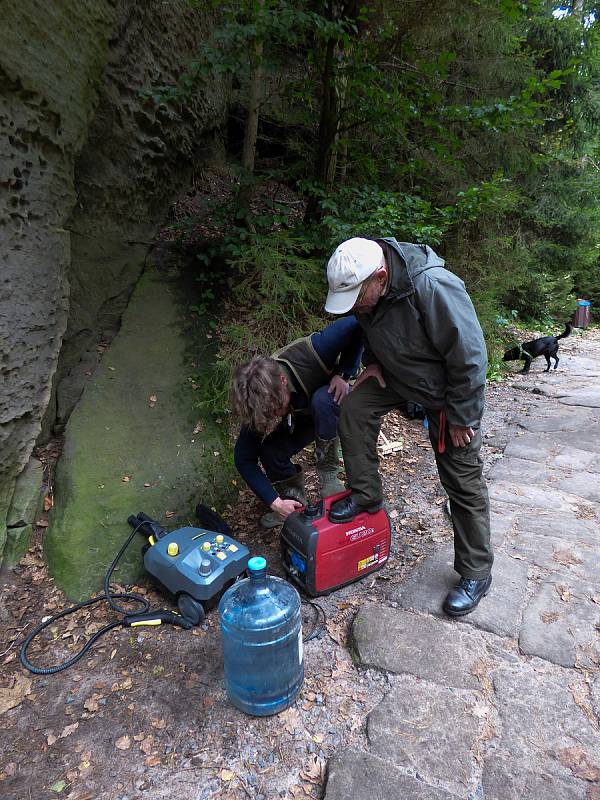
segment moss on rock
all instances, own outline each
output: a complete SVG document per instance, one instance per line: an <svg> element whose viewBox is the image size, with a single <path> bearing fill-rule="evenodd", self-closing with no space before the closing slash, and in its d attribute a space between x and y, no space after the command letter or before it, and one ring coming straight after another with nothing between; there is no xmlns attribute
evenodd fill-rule
<svg viewBox="0 0 600 800"><path fill-rule="evenodd" d="M126 518L142 510L171 529L192 521L195 502L220 503L229 491L232 467L218 426L209 418L204 419L200 435L193 432L199 418L186 388L194 345L185 324L190 312L177 284L152 269L143 274L125 314L122 326L67 425L65 447L57 467L55 505L44 544L52 576L71 598L81 598L100 588L105 571L130 530ZM114 578L121 583L136 579L141 571L141 536L130 548Z"/></svg>

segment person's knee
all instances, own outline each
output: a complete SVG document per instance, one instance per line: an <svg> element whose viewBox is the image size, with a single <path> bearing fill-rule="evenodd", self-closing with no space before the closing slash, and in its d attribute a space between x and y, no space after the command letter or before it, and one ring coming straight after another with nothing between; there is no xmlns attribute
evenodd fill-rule
<svg viewBox="0 0 600 800"><path fill-rule="evenodd" d="M339 407L335 401L333 394L327 391L328 387L327 386L323 386L313 393L310 403L313 416L324 416L337 415L339 411Z"/></svg>

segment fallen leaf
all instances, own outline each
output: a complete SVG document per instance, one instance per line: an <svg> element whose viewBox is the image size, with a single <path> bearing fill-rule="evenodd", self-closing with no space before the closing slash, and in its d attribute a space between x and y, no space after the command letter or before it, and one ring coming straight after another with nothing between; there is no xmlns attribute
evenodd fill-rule
<svg viewBox="0 0 600 800"><path fill-rule="evenodd" d="M571 594L569 587L562 585L556 585L556 590L560 597L562 601L567 603L570 602Z"/></svg>
<svg viewBox="0 0 600 800"><path fill-rule="evenodd" d="M540 616L541 620L546 624L550 624L556 621L560 617L560 613L556 612L543 612Z"/></svg>
<svg viewBox="0 0 600 800"><path fill-rule="evenodd" d="M25 675L17 674L12 685L6 688L0 689L0 715L8 710L15 707L20 704L26 695L30 694L31 688L31 682Z"/></svg>
<svg viewBox="0 0 600 800"><path fill-rule="evenodd" d="M199 433L203 431L204 429L204 424L202 420L199 420L196 424L193 430L194 435Z"/></svg>
<svg viewBox="0 0 600 800"><path fill-rule="evenodd" d="M294 708L290 707L284 712L279 715L279 719L283 724L286 731L293 734L297 728L303 728L299 712Z"/></svg>
<svg viewBox="0 0 600 800"><path fill-rule="evenodd" d="M134 741L142 741L146 738L146 734L142 732L133 736Z"/></svg>
<svg viewBox="0 0 600 800"><path fill-rule="evenodd" d="M98 699L102 699L102 696L95 693L84 702L84 709L91 713L97 712L99 709Z"/></svg>
<svg viewBox="0 0 600 800"><path fill-rule="evenodd" d="M53 499L50 495L46 495L44 498L44 502L43 507L45 512L48 512L53 506Z"/></svg>
<svg viewBox="0 0 600 800"><path fill-rule="evenodd" d="M233 772L227 769L222 769L220 774L223 781L229 781L233 779L235 775Z"/></svg>
<svg viewBox="0 0 600 800"><path fill-rule="evenodd" d="M67 785L66 781L62 780L60 780L56 782L49 788L54 792L58 794L62 792L66 786Z"/></svg>
<svg viewBox="0 0 600 800"><path fill-rule="evenodd" d="M148 767L153 767L158 766L161 764L161 760L158 756L154 755L155 756L148 756L144 761L144 765Z"/></svg>
<svg viewBox="0 0 600 800"><path fill-rule="evenodd" d="M570 747L558 751L558 758L562 765L571 770L575 777L595 783L600 781L600 767L593 763L587 753L580 747Z"/></svg>
<svg viewBox="0 0 600 800"><path fill-rule="evenodd" d="M308 763L300 774L303 779L315 784L321 784L324 778L325 764L324 760L315 755L311 757Z"/></svg>
<svg viewBox="0 0 600 800"><path fill-rule="evenodd" d="M66 726L60 734L59 738L65 738L73 733L79 726L79 722L75 722L70 725Z"/></svg>
<svg viewBox="0 0 600 800"><path fill-rule="evenodd" d="M130 737L128 735L124 735L118 739L115 743L116 748L123 750L128 750L131 745Z"/></svg>
<svg viewBox="0 0 600 800"><path fill-rule="evenodd" d="M583 563L583 560L576 555L570 551L564 550L555 550L552 555L553 560L561 564L566 565L577 565Z"/></svg>
<svg viewBox="0 0 600 800"><path fill-rule="evenodd" d="M150 735L145 738L142 742L140 746L140 751L146 755L150 755L154 746L154 737Z"/></svg>
<svg viewBox="0 0 600 800"><path fill-rule="evenodd" d="M157 729L164 729L166 726L166 722L165 720L161 718L162 719L156 719L151 721L152 728L153 727Z"/></svg>
<svg viewBox="0 0 600 800"><path fill-rule="evenodd" d="M48 746L52 746L57 740L58 738L54 733L53 731L49 731L46 737L46 741L48 745Z"/></svg>
<svg viewBox="0 0 600 800"><path fill-rule="evenodd" d="M117 652L117 650L116 648L112 650L110 656L110 660L113 660Z"/></svg>

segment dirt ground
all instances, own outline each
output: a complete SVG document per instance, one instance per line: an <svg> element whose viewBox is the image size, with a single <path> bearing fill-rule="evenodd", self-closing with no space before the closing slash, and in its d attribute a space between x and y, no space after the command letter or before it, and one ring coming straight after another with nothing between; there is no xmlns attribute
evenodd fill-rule
<svg viewBox="0 0 600 800"><path fill-rule="evenodd" d="M393 526L391 558L380 572L318 600L326 620L318 636L305 644L305 682L300 697L291 709L271 718L251 718L232 708L224 691L217 611L210 612L204 625L190 633L173 627L135 631L118 627L100 640L83 660L64 672L46 677L31 675L19 665L18 650L23 637L43 618L67 604L48 575L42 557L43 526L38 527L34 544L15 570L0 577L0 796L6 800L47 800L51 798L119 800L238 798L299 800L322 797L327 759L347 745L364 746L366 717L387 691L385 675L353 666L348 633L357 608L366 603L389 604L393 586L403 581L415 564L452 535L426 432L421 422L388 415L383 430L389 440L403 439L402 451L382 458L385 494ZM482 454L487 468L502 453L505 423L526 410L530 394L519 389L519 378L510 376L505 382L489 385ZM95 606L57 623L39 647L31 647L30 659L47 666L70 656L92 632L115 617L102 606ZM265 555L272 573L282 575L278 553L278 532L263 532L255 523L262 509L246 490L235 505L222 511L251 553ZM314 608L306 605L304 619L305 636L313 628ZM154 605L166 603L147 586L140 587ZM304 463L315 485L311 451L305 451ZM578 345L573 337L560 345L567 351ZM532 369L540 372L544 365L539 359Z"/></svg>

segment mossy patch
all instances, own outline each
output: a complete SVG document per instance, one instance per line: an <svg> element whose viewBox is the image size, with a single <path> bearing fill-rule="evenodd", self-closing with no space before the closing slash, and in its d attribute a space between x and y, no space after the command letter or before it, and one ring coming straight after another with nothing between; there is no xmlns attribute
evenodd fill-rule
<svg viewBox="0 0 600 800"><path fill-rule="evenodd" d="M199 418L187 390L187 377L193 369L191 362L208 358L207 350L199 345L207 333L197 326L190 331L188 300L178 283L152 269L143 274L123 318L122 326L67 424L65 446L55 474L55 503L45 541L45 551L53 577L72 599L82 598L101 587L104 573L130 530L126 517L142 510L170 529L192 522L194 505L200 500L209 504L221 504L231 488L232 466L219 426L209 417L202 418L201 432L194 434ZM136 579L142 571L141 553L142 536L130 548L113 578L121 584ZM200 367L210 371L207 360Z"/></svg>

